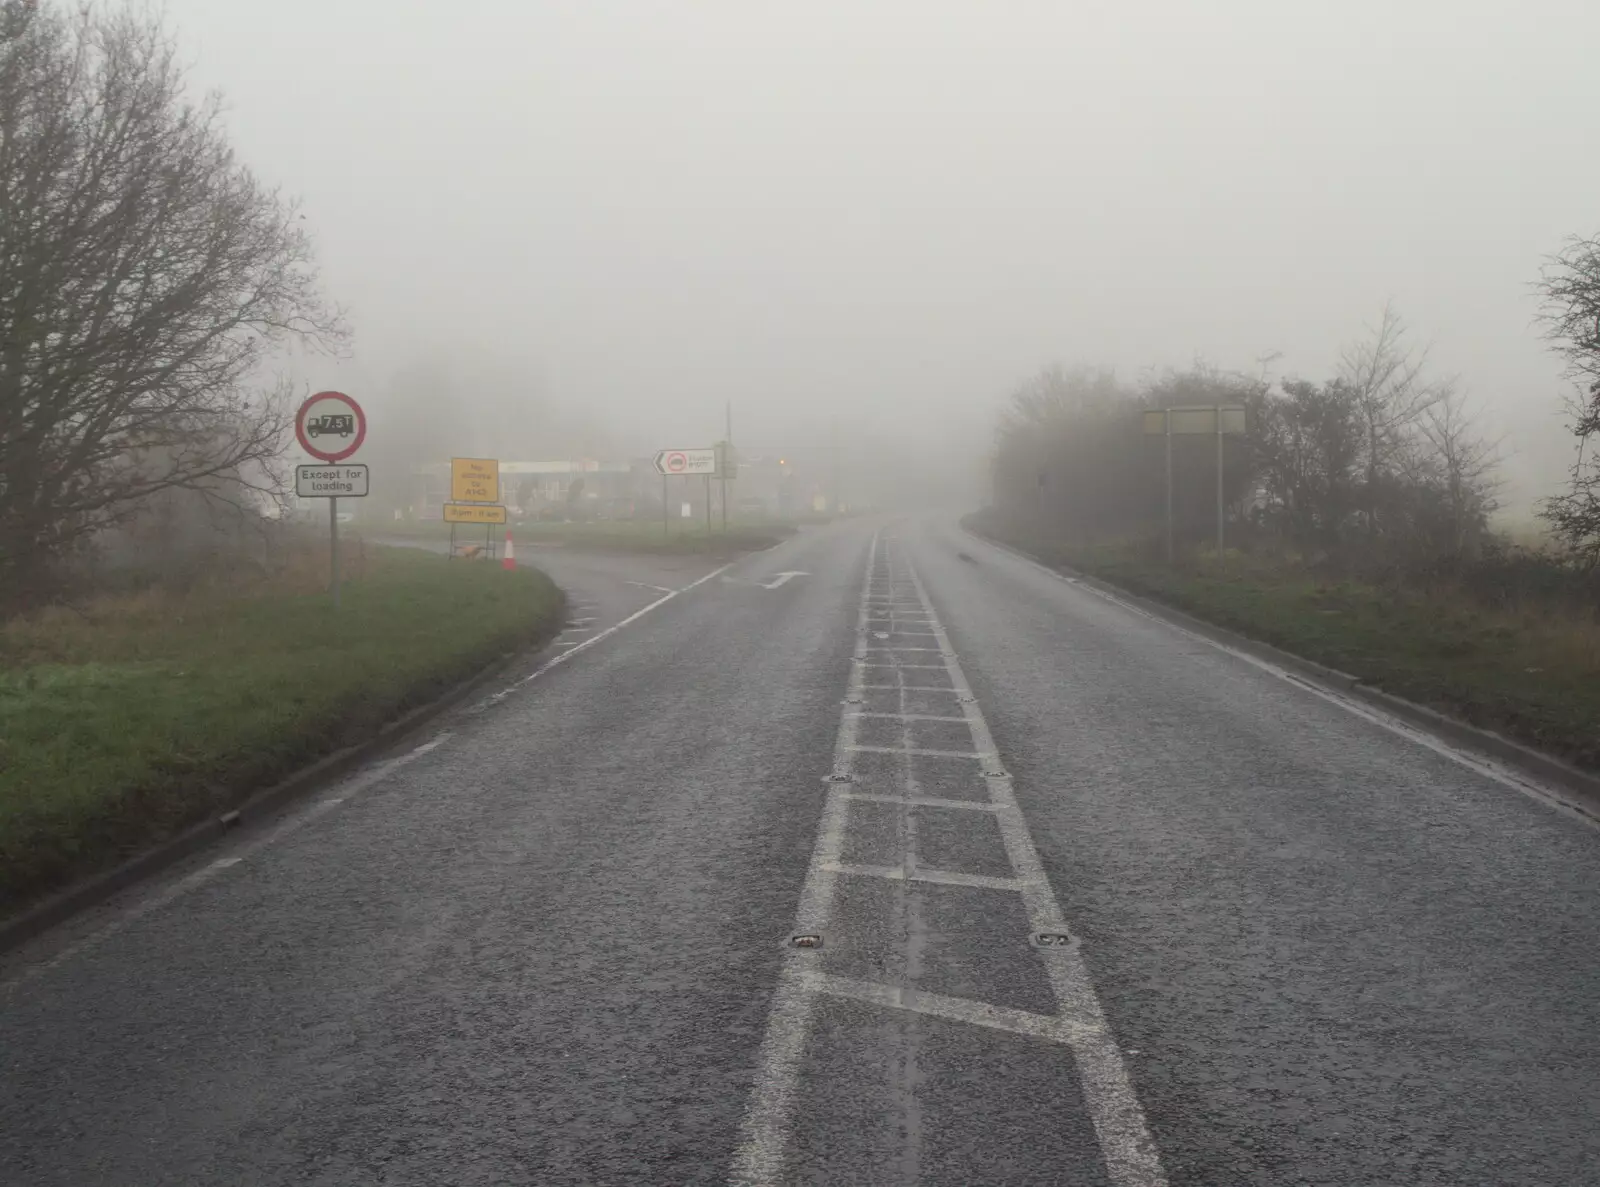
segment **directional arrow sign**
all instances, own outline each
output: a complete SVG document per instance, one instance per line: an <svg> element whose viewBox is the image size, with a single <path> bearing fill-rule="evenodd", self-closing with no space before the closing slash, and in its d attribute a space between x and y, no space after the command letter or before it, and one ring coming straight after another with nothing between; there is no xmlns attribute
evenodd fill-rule
<svg viewBox="0 0 1600 1187"><path fill-rule="evenodd" d="M655 467L661 475L702 475L717 476L717 451L714 447L665 450L658 452L654 459Z"/></svg>

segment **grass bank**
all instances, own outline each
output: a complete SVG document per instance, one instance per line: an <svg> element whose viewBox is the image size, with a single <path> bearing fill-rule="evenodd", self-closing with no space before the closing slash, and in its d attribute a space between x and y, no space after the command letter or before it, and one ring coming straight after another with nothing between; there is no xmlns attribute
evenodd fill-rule
<svg viewBox="0 0 1600 1187"><path fill-rule="evenodd" d="M238 801L317 757L369 736L382 724L467 678L507 650L535 642L560 626L564 600L551 582L538 571L456 563L409 549L367 549L337 612L323 588L319 556L245 588L107 599L78 610L59 608L0 626L0 917L51 890L115 864Z"/></svg>
<svg viewBox="0 0 1600 1187"><path fill-rule="evenodd" d="M1230 553L1200 553L1169 567L1133 546L1113 544L1084 550L1045 540L991 516L968 518L968 527L1031 553L1048 564L1071 567L1303 657L1349 673L1378 688L1502 734L1600 773L1600 625L1592 615L1559 612L1545 606L1492 608L1449 588L1425 592L1328 578L1285 560Z"/></svg>
<svg viewBox="0 0 1600 1187"><path fill-rule="evenodd" d="M666 533L659 521L601 521L582 523L522 521L511 525L515 543L561 544L577 549L653 554L722 556L767 549L793 534L796 528L781 524L731 524L726 534L718 526L708 534L703 523L674 522ZM449 525L434 521L383 521L364 526L363 531L378 537L444 540L450 537ZM485 528L457 526L457 543L475 543L485 540ZM493 539L503 539L504 529L496 527Z"/></svg>

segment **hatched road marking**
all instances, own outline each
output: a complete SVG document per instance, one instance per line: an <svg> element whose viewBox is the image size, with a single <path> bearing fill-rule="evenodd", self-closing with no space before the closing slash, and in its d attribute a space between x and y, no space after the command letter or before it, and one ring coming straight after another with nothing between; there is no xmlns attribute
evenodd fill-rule
<svg viewBox="0 0 1600 1187"><path fill-rule="evenodd" d="M875 537L869 554L846 698L835 742L830 788L794 921L793 934L824 934L830 921L838 878L855 876L950 883L1019 894L1034 933L1068 931L1006 775L985 770L989 801L968 803L921 795L908 774L903 798L850 790L854 755L864 752L960 757L1000 765L993 738L918 575ZM836 977L821 971L822 950L790 948L781 967L729 1181L744 1187L784 1184L800 1069L809 1039L816 999L824 994L952 1020L1063 1044L1070 1049L1110 1180L1119 1187L1165 1187L1166 1178L1139 1102L1081 956L1074 945L1038 950L1058 1007L1056 1015L1044 1015L887 984ZM891 802L924 810L984 810L994 813L1013 877L1000 878L929 869L917 864L913 829L907 831L903 864L898 867L850 865L841 860L852 801ZM907 691L953 693L973 743L970 752L858 745L857 726L868 715L853 708L869 688L899 691L902 711ZM942 664L885 664L868 660L870 624L913 616L937 642ZM914 688L904 684L868 684L864 678L869 668L941 670L950 678L950 688ZM915 963L908 938L907 969ZM918 715L886 714L911 722Z"/></svg>

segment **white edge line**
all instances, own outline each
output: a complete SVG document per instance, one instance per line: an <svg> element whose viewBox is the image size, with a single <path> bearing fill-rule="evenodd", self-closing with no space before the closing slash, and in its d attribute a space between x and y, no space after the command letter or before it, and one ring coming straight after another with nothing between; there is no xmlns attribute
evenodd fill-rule
<svg viewBox="0 0 1600 1187"><path fill-rule="evenodd" d="M107 939L144 916L167 905L250 856L284 838L386 778L397 769L442 745L452 735L447 730L403 754L375 765L334 786L333 792L300 809L276 828L127 907L101 927L42 962L25 966L11 977L0 976L0 992L19 986L57 967ZM602 640L681 594L716 577L737 562L731 562L678 590L673 590L598 634L547 660L527 676L468 710L473 713L499 701L578 653Z"/></svg>
<svg viewBox="0 0 1600 1187"><path fill-rule="evenodd" d="M502 701L526 685L677 597L723 574L737 562L730 562L679 589L672 590L609 627L595 634L563 652L549 658L530 673L508 686L476 703L468 712L476 713Z"/></svg>
<svg viewBox="0 0 1600 1187"><path fill-rule="evenodd" d="M330 793L301 808L271 830L235 848L176 881L119 909L111 920L41 962L22 966L13 976L0 979L0 992L22 985L109 939L130 925L210 881L216 874L231 868L371 788L403 766L441 746L451 735L447 730L408 751L355 774L335 785Z"/></svg>
<svg viewBox="0 0 1600 1187"><path fill-rule="evenodd" d="M1072 578L1025 555L974 534L975 539L1058 580L1129 613L1162 626L1182 636L1240 660L1284 682L1296 686L1357 717L1430 750L1592 828L1600 829L1600 819L1557 787L1504 766L1440 738L1377 707L1351 698L1315 680L1180 624L1076 578Z"/></svg>

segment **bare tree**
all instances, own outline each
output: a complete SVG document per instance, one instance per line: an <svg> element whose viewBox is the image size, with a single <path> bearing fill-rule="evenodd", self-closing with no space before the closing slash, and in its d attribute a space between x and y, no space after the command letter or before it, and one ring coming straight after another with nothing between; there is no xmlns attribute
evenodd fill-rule
<svg viewBox="0 0 1600 1187"><path fill-rule="evenodd" d="M1589 438L1600 432L1600 238L1586 239L1572 237L1560 253L1547 262L1537 286L1542 298L1541 316L1548 337L1567 362L1569 376L1578 383L1583 394L1570 404L1571 428L1578 441L1567 493L1546 501L1542 513L1556 534L1588 568L1600 564L1600 466L1588 446Z"/></svg>
<svg viewBox="0 0 1600 1187"><path fill-rule="evenodd" d="M1452 384L1441 389L1439 398L1429 405L1419 423L1419 441L1425 475L1438 485L1444 496L1448 517L1448 553L1457 558L1465 557L1480 540L1487 525L1487 517L1497 508L1495 497L1501 485L1498 475L1501 441L1483 436L1477 418L1467 406L1464 394Z"/></svg>
<svg viewBox="0 0 1600 1187"><path fill-rule="evenodd" d="M0 283L0 577L7 600L40 595L52 562L96 532L135 514L141 501L160 491L189 488L213 496L234 483L270 486L286 429L286 389L257 386L264 364L288 342L336 345L344 337L343 319L320 298L310 241L298 210L237 162L222 130L218 97L190 102L173 43L159 24L131 13L108 14L92 7L68 14L53 6L0 2Z"/></svg>
<svg viewBox="0 0 1600 1187"><path fill-rule="evenodd" d="M1379 322L1366 339L1348 345L1340 354L1338 377L1353 396L1363 429L1363 512L1369 537L1378 534L1383 491L1392 477L1406 447L1408 431L1440 397L1440 388L1424 381L1426 355L1414 353L1406 343L1407 326L1391 304L1386 304Z"/></svg>

